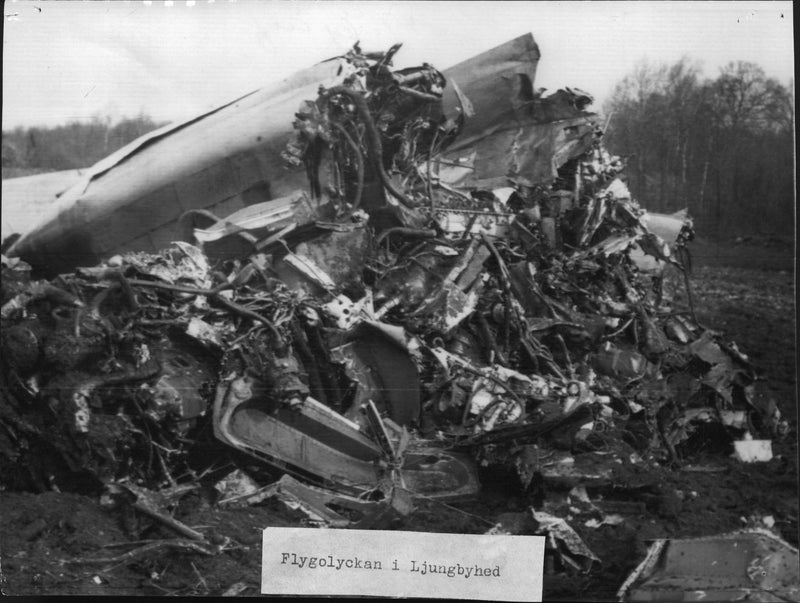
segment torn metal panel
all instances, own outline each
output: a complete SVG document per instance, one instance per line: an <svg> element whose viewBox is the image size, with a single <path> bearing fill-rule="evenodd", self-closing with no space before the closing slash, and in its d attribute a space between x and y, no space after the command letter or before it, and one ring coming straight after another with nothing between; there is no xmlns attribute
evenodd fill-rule
<svg viewBox="0 0 800 603"><path fill-rule="evenodd" d="M690 219L687 210L686 209L670 214L664 214L646 211L642 217L643 223L649 231L658 236L663 240L670 245L674 245L677 241L680 233Z"/></svg>
<svg viewBox="0 0 800 603"><path fill-rule="evenodd" d="M617 593L622 601L650 601L659 600L682 601L796 601L800 596L800 560L796 549L768 530L753 529L723 535L677 540L656 540L650 548L645 559L628 578Z"/></svg>
<svg viewBox="0 0 800 603"><path fill-rule="evenodd" d="M528 123L509 125L503 128L488 128L486 135L473 141L459 139L433 163L437 169L443 165L459 165L465 155L472 157L468 167L460 176L450 173L447 183L461 188L478 188L489 189L504 186L511 182L529 186L551 182L557 177L559 168L568 161L582 155L591 149L595 137L594 126L586 117L544 124Z"/></svg>
<svg viewBox="0 0 800 603"><path fill-rule="evenodd" d="M539 49L531 34L526 34L447 69L443 73L448 80L456 83L461 94L469 100L474 115L468 118L459 138L467 145L484 136L493 128L500 127L514 118L534 97L533 86L540 54ZM451 116L461 104L454 86L447 86L444 90L442 101L445 112Z"/></svg>
<svg viewBox="0 0 800 603"><path fill-rule="evenodd" d="M652 244L648 246L641 244L635 245L631 251L631 258L642 272L653 274L659 274L664 271L667 258L671 258L673 252L681 243L681 235L692 227L692 221L685 209L670 215L651 212L645 212L641 217L642 223L648 232L658 237L656 244L663 247L655 253L651 250Z"/></svg>

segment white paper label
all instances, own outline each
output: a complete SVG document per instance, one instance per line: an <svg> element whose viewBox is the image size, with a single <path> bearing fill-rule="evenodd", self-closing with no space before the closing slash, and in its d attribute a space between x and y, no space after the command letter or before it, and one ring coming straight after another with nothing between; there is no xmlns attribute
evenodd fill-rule
<svg viewBox="0 0 800 603"><path fill-rule="evenodd" d="M396 597L419 597L511 601L541 601L545 538L540 536L440 534L420 532L292 528L268 528L263 531L262 566L262 593L289 595L358 595Z"/></svg>

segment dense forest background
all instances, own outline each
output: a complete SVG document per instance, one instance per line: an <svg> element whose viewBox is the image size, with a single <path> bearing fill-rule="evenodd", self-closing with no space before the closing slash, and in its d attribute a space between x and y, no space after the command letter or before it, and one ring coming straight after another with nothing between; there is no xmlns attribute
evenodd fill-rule
<svg viewBox="0 0 800 603"><path fill-rule="evenodd" d="M687 57L672 65L653 65L643 61L618 84L603 108L608 125L605 142L612 153L627 156L628 183L633 195L649 210L669 213L686 207L694 218L698 231L710 235L764 234L787 235L794 233L794 112L793 81L787 86L767 76L759 65L746 62L728 63L715 79L702 78L699 66Z"/></svg>
<svg viewBox="0 0 800 603"><path fill-rule="evenodd" d="M729 63L715 79L704 78L697 63L685 58L672 65L656 65L643 61L618 84L602 109L601 119L607 124L606 143L610 151L626 158L628 183L633 194L648 210L670 213L687 207L699 231L708 236L750 234L791 235L794 231L794 112L793 81L787 86L767 76L759 65L745 62ZM3 178L60 170L85 168L138 137L162 125L144 114L112 124L110 118L97 116L88 123L76 122L53 128L20 128L2 132L2 162Z"/></svg>

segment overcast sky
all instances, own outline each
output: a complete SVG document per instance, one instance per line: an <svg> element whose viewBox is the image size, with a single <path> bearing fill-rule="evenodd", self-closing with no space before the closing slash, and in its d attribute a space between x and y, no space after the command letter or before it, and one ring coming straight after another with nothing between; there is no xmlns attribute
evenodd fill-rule
<svg viewBox="0 0 800 603"><path fill-rule="evenodd" d="M564 86L578 87L595 95L598 111L616 83L642 59L671 63L685 55L700 61L705 75L714 77L728 61L743 60L759 63L768 74L787 84L794 72L792 2L377 2L206 0L84 2L79 0L13 0L4 2L3 77L3 129L23 125L54 125L108 114L113 120L143 112L158 120L171 121L190 117L326 58L343 53L359 39L364 50L384 50L397 41L405 43L395 60L396 68L428 62L442 69L524 33L532 33L542 53L535 85L553 91Z"/></svg>

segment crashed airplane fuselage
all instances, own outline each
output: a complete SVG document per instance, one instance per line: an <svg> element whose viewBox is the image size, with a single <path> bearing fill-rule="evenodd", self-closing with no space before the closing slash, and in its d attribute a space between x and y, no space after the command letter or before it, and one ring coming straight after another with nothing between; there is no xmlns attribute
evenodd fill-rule
<svg viewBox="0 0 800 603"><path fill-rule="evenodd" d="M19 395L45 398L54 412L69 416L76 437L93 437L92 422L100 416L126 434L123 407L166 430L179 452L184 433L210 410L213 436L240 452L347 494L401 491L434 498L462 496L477 491L476 460L487 466L500 454L523 475L539 474L528 448L542 441L562 442L569 433L637 424L674 457L696 422L715 417L714 410L753 412L757 380L745 357L686 317L662 310L662 297L641 281L633 252L679 267L669 248L691 236L688 219L650 220L617 177L624 165L604 149L584 92L567 89L543 98L533 91L539 49L528 34L441 73L429 65L394 71L390 67L397 45L385 53L365 54L358 49L190 121L149 134L96 165L53 206L53 216L17 242L8 252L51 275L104 259L104 265L20 287L3 304L4 348L23 387ZM760 424L772 430L781 420L774 412ZM25 272L16 258L7 267Z"/></svg>

